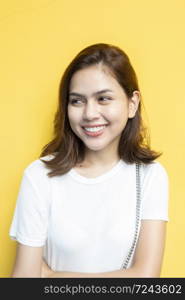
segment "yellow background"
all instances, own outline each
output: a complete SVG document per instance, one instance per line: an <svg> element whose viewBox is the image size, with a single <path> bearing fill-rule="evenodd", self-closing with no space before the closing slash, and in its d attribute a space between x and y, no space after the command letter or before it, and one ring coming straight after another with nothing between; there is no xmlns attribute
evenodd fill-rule
<svg viewBox="0 0 185 300"><path fill-rule="evenodd" d="M184 178L185 162L184 158L185 150L185 132L184 128L185 112L185 99L184 95L185 73L185 0L179 0L74 0L9 0L0 2L0 36L1 42L0 53L0 86L1 111L0 122L1 133L0 218L0 277L9 277L12 268L15 255L16 243L10 240L8 233L13 214L20 182L23 170L29 163L38 158L42 147L52 138L52 123L57 104L58 86L62 73L76 54L85 47L91 44L102 42L114 44L120 47L128 54L137 73L146 111L145 116L151 135L151 145L154 149L165 152L159 160L164 166L169 174L170 186L170 198L168 231L162 272L161 277L184 277L185 273L185 189Z"/></svg>

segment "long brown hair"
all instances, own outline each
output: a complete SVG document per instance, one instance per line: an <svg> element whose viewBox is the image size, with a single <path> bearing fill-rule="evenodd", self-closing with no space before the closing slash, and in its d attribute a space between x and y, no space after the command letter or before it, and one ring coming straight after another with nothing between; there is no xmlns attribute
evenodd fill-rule
<svg viewBox="0 0 185 300"><path fill-rule="evenodd" d="M85 147L82 141L75 134L72 130L69 123L67 111L70 80L75 72L88 67L89 66L101 63L109 69L111 73L117 80L124 90L128 98L132 97L135 90L139 91L138 81L134 70L126 53L118 47L110 44L99 43L87 47L80 52L76 56L67 67L61 79L59 90L59 98L58 107L54 119L54 136L52 140L42 148L42 151L39 158L51 154L52 159L46 160L40 159L50 171L47 175L50 177L65 174L78 163L83 162L85 155ZM146 164L152 163L152 161L159 157L163 153L158 153L150 149L150 140L146 127L144 127L141 112L141 96L139 104L136 114L133 118L129 118L125 127L121 135L118 148L118 152L121 159L128 163L133 163L138 162Z"/></svg>

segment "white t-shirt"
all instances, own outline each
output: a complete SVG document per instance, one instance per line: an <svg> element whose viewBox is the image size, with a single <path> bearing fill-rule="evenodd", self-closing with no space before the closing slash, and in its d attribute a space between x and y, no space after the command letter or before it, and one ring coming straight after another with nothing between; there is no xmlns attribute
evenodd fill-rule
<svg viewBox="0 0 185 300"><path fill-rule="evenodd" d="M45 166L43 162L38 159L29 164L24 170L15 209L9 234L12 239L29 246L44 246L43 257L52 270L57 271L86 272L106 272L118 270L125 260L132 245L135 231L136 217L136 173L135 164L128 164L121 160L110 170L103 174L95 178L88 178L81 175L73 168L66 174L49 178L46 174L50 171ZM155 161L149 165L141 164L141 202L140 219L148 219L168 221L168 196L169 192L168 176L164 167L159 162ZM46 160L53 156L48 155L41 158ZM129 263L127 267L132 265L133 254Z"/></svg>

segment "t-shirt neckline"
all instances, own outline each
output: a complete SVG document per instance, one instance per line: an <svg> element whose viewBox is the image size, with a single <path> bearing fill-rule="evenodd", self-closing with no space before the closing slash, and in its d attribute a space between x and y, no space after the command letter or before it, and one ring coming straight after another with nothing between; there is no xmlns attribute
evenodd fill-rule
<svg viewBox="0 0 185 300"><path fill-rule="evenodd" d="M100 175L96 177L89 178L79 174L73 167L68 173L72 178L79 182L89 184L93 184L102 182L115 175L122 165L124 163L122 159L120 159L111 169Z"/></svg>

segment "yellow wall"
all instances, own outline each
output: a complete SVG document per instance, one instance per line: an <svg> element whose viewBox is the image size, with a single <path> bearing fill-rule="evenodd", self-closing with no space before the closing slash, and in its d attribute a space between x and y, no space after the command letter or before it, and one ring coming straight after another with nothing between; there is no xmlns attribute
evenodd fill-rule
<svg viewBox="0 0 185 300"><path fill-rule="evenodd" d="M162 273L162 277L185 277L185 262L184 258L185 248L185 191L184 176L185 132L184 128L185 110L184 86L185 74L185 0L179 0L72 0L9 0L0 2L0 34L1 40L0 71L0 86L1 112L0 121L1 134L0 223L0 277L9 277L15 254L15 242L11 241L8 235L9 228L12 217L23 169L32 161L38 158L42 147L49 141L52 135L52 122L57 103L58 85L63 71L74 56L83 48L91 44L100 42L111 43L121 47L129 55L138 76L146 111L146 117L150 130L152 148L165 153L159 160L167 169L170 181L170 218Z"/></svg>

